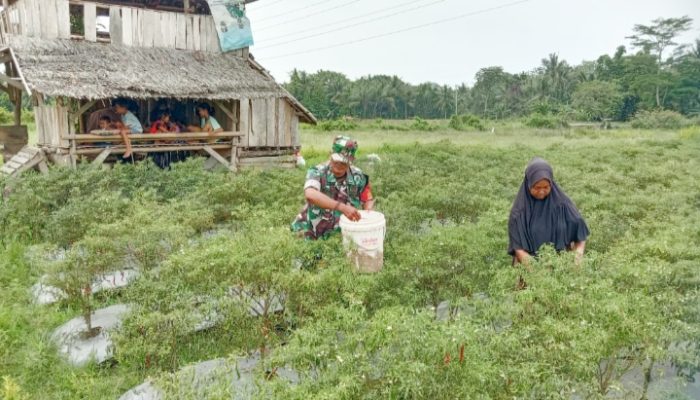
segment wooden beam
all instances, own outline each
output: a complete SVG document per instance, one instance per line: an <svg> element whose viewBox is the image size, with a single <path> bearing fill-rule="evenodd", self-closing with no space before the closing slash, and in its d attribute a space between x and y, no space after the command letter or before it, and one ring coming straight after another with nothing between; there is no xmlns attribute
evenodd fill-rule
<svg viewBox="0 0 700 400"><path fill-rule="evenodd" d="M212 157L218 161L228 169L233 171L234 172L235 172L235 168L234 166L232 170L232 166L227 159L222 156L208 145L207 145L203 147L204 152L205 151Z"/></svg>
<svg viewBox="0 0 700 400"><path fill-rule="evenodd" d="M170 152L175 151L194 151L203 150L204 144L200 145L164 146L161 147L157 146L131 146L134 153ZM105 148L94 147L89 148L78 148L76 154L81 155L100 154ZM213 149L226 150L230 150L230 144L211 144L207 146ZM122 145L118 146L112 146L110 148L114 154L123 154L127 149Z"/></svg>
<svg viewBox="0 0 700 400"><path fill-rule="evenodd" d="M231 110L223 103L221 101L215 100L214 103L221 108L224 113L230 118L234 125L238 123L237 119Z"/></svg>
<svg viewBox="0 0 700 400"><path fill-rule="evenodd" d="M220 132L212 134L204 132L189 132L185 133L173 133L141 134L130 134L129 137L132 141L147 141L175 139L176 140L198 140L207 139L230 138L236 138L244 135L239 132ZM122 140L117 131L104 131L110 133L114 132L114 134L107 135L91 134L79 134L67 135L65 139L77 140L83 142L118 141ZM92 131L95 132L102 132L100 131Z"/></svg>
<svg viewBox="0 0 700 400"><path fill-rule="evenodd" d="M75 113L70 113L73 114L73 117L78 117L82 115L96 103L97 103L97 100L93 100L86 103L79 108Z"/></svg>
<svg viewBox="0 0 700 400"><path fill-rule="evenodd" d="M10 86L20 90L24 90L24 88L21 83L17 78L13 78L3 74L0 74L0 81L2 81L6 83Z"/></svg>
<svg viewBox="0 0 700 400"><path fill-rule="evenodd" d="M92 165L94 166L98 166L102 164L103 164L107 157L111 154L112 150L111 148L106 148L93 160Z"/></svg>
<svg viewBox="0 0 700 400"><path fill-rule="evenodd" d="M28 96L29 96L33 95L27 84L20 67L16 57L12 48L9 48L9 53L12 59L15 72L16 72L22 83L23 88L27 92Z"/></svg>

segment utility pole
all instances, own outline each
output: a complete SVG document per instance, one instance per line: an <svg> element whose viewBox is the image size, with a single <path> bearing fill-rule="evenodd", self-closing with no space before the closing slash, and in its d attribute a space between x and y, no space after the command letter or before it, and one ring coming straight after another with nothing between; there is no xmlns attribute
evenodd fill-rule
<svg viewBox="0 0 700 400"><path fill-rule="evenodd" d="M455 89L455 110L454 115L458 115L458 86L456 86Z"/></svg>

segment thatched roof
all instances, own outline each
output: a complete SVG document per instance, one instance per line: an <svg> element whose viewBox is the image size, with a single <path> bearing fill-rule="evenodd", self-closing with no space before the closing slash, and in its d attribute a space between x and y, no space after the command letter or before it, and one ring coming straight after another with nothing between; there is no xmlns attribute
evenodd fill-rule
<svg viewBox="0 0 700 400"><path fill-rule="evenodd" d="M259 70L257 64L238 55L157 48L130 47L61 39L49 40L24 37L12 37L10 45L16 55L21 70L30 89L48 96L60 96L93 100L120 97L143 99L148 98L167 98L220 100L250 98L287 98L302 115L301 120L314 123L315 118L295 99L269 75Z"/></svg>

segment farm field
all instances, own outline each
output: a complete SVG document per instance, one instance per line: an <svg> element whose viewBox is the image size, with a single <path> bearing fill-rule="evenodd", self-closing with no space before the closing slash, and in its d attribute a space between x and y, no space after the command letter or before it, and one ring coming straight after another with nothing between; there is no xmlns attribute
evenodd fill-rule
<svg viewBox="0 0 700 400"><path fill-rule="evenodd" d="M203 172L201 160L191 160L165 172L147 163L104 170L82 167L77 171L54 169L47 175L31 174L3 183L5 199L0 206L0 399L115 399L149 378L169 398L233 398L230 374L215 375L209 385L194 384L178 370L204 360L263 356L252 372L259 398L300 399L593 399L601 398L697 399L700 390L700 127L665 131L579 128L538 130L503 124L482 132L457 132L438 125L434 132L374 129L368 123L351 132L304 130L301 137L308 166L324 160L333 136L347 133L360 141L358 166L370 175L378 209L388 218L384 271L375 275L356 275L346 260L339 238L315 243L299 241L289 233L289 224L302 205L305 171L246 171L237 175ZM508 214L528 161L536 154L551 162L558 182L578 205L591 230L585 262L575 267L572 255L545 250L530 269L513 268L506 252ZM114 360L75 368L62 359L51 337L53 330L84 312L118 304L131 305L121 327L112 331ZM81 290L92 275L123 269L127 264L140 275L129 287L86 294ZM76 295L50 305L35 305L30 289L44 275L67 291L77 288ZM284 308L266 307L253 317L244 303L230 300L231 287L243 287L264 300L278 299ZM524 290L515 290L520 277L528 284ZM382 162L371 162L365 156L376 153ZM214 322L197 330L203 319ZM291 383L281 371L293 372Z"/></svg>

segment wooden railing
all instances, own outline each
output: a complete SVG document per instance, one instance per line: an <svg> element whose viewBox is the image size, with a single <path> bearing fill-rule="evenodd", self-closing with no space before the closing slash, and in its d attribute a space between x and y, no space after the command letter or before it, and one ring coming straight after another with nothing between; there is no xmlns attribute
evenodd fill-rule
<svg viewBox="0 0 700 400"><path fill-rule="evenodd" d="M215 133L197 132L184 132L179 133L133 134L128 135L132 145L132 151L137 154L161 152L186 151L203 151L217 161L233 171L237 170L238 164L240 138L244 136L241 132L219 132ZM100 165L112 154L122 154L126 152L126 147L121 136L117 131L107 131L106 134L74 134L63 136L62 139L67 140L70 147L69 153L74 157L83 156L97 156L93 162Z"/></svg>

